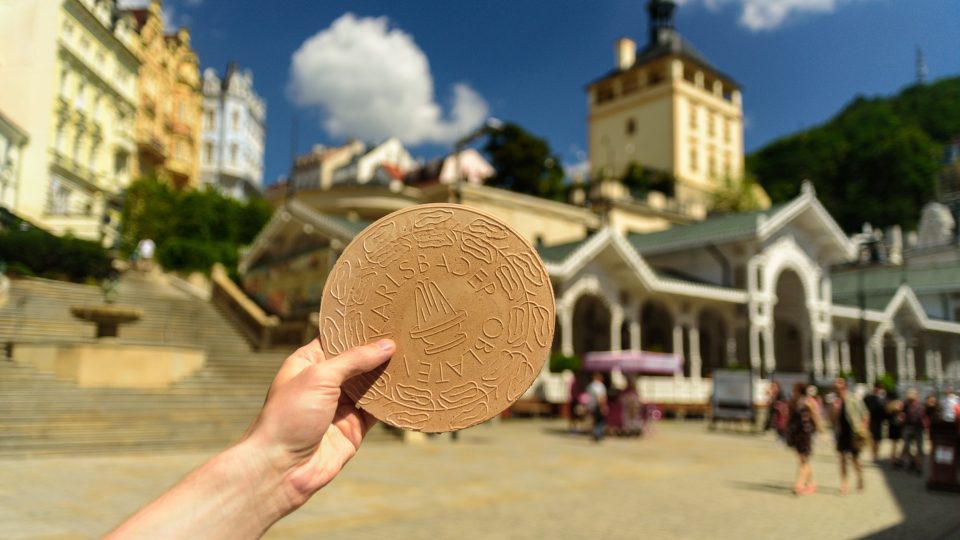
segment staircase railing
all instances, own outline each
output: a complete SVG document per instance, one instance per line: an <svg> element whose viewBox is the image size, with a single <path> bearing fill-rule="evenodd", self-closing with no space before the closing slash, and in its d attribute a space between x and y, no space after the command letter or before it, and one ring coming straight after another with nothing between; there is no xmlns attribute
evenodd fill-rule
<svg viewBox="0 0 960 540"><path fill-rule="evenodd" d="M223 266L218 264L214 266L211 276L212 280L211 301L214 305L219 307L238 324L239 328L250 340L254 347L261 350L269 347L273 337L280 325L280 320L277 316L268 314L254 302L231 280Z"/></svg>

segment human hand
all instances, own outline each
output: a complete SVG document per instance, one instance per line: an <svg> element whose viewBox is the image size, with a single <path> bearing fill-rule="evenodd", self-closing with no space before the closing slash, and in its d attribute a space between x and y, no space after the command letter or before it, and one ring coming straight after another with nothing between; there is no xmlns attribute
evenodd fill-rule
<svg viewBox="0 0 960 540"><path fill-rule="evenodd" d="M269 466L283 476L282 487L291 511L302 505L317 491L329 483L356 453L366 433L377 422L372 416L356 407L352 400L341 391L341 386L346 380L371 370L388 360L395 349L394 341L384 339L376 343L353 348L335 357L326 359L317 339L300 348L284 362L270 387L261 413L245 434L243 444L253 446L259 455L265 456Z"/></svg>

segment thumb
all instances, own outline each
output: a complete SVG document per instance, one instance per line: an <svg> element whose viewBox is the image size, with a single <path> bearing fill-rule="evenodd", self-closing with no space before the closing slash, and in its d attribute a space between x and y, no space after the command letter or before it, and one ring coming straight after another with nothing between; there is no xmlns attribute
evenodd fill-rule
<svg viewBox="0 0 960 540"><path fill-rule="evenodd" d="M374 369L388 360L396 349L395 343L389 339L383 339L374 343L355 347L337 356L314 365L311 369L315 371L317 375L322 375L323 381L340 387L346 380Z"/></svg>

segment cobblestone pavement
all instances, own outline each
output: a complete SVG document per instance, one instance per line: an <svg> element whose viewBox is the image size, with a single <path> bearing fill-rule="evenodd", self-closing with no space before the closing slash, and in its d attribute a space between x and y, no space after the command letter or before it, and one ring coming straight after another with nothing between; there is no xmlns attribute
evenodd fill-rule
<svg viewBox="0 0 960 540"><path fill-rule="evenodd" d="M662 422L655 435L642 439L608 439L600 444L566 434L562 422L519 420L465 430L456 443L446 435L416 446L378 440L365 446L344 474L300 511L277 524L267 539L449 539L790 538L960 538L960 496L926 491L921 478L871 465L866 468L866 491L839 497L837 464L826 440L821 442L813 460L819 491L813 496L798 498L789 493L795 466L793 455L768 437L709 430L700 422ZM207 457L197 453L145 456L50 458L0 461L0 539L94 539Z"/></svg>

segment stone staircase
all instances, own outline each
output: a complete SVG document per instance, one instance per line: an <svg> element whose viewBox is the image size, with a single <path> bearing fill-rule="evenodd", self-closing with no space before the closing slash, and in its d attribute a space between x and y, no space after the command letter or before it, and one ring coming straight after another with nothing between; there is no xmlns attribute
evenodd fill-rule
<svg viewBox="0 0 960 540"><path fill-rule="evenodd" d="M254 352L241 333L213 305L165 284L163 277L128 273L121 281L116 305L135 306L145 313L140 321L120 328L120 342L180 345L206 349L208 363L199 372L163 390L106 389L81 388L72 383L0 357L0 455L13 456L219 448L237 439L256 416L272 377L290 350ZM94 341L93 325L74 319L69 312L70 305L102 303L103 297L98 287L35 279L12 281L9 300L0 310L0 344L38 343Z"/></svg>

